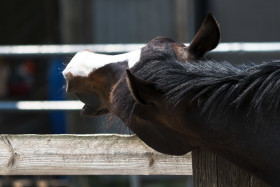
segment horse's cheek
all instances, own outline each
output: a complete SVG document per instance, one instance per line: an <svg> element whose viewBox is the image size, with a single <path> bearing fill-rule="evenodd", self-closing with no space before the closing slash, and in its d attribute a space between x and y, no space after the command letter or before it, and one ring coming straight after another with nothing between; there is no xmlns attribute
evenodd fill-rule
<svg viewBox="0 0 280 187"><path fill-rule="evenodd" d="M147 105L149 104L136 104L134 108L133 115L134 116L141 119L151 121L149 120L154 120L156 115L155 109L152 108Z"/></svg>

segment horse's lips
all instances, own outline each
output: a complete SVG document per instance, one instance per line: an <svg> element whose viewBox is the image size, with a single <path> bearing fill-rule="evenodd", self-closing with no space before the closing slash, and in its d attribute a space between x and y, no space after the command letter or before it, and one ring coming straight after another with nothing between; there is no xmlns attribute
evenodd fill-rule
<svg viewBox="0 0 280 187"><path fill-rule="evenodd" d="M95 112L95 110L91 107L87 105L83 105L85 106L82 108L82 114L85 115L89 115Z"/></svg>
<svg viewBox="0 0 280 187"><path fill-rule="evenodd" d="M97 116L102 115L108 113L108 110L106 109L99 110L95 110L94 108L90 106L85 104L83 108L82 109L82 115L89 116Z"/></svg>

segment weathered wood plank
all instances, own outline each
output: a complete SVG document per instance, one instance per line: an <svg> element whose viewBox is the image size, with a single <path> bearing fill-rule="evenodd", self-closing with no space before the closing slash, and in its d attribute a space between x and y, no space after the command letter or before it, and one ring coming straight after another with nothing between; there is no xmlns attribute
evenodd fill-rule
<svg viewBox="0 0 280 187"><path fill-rule="evenodd" d="M194 186L199 187L207 186L208 187L217 187L217 177L218 179L217 173L216 156L203 151L201 149L197 149L193 151L192 152L192 162L194 167L193 168L193 180Z"/></svg>
<svg viewBox="0 0 280 187"><path fill-rule="evenodd" d="M262 181L251 175L247 172L228 161L214 154L207 151L200 149L198 149L192 152L193 166L193 179L195 187L205 187L203 186L212 187L219 187L230 186L237 187L241 186L252 187L268 187L268 185Z"/></svg>
<svg viewBox="0 0 280 187"><path fill-rule="evenodd" d="M190 154L181 157L161 154L153 150L147 146L136 136L124 135L51 135L4 135L0 136L0 175L152 175L192 175L192 163Z"/></svg>

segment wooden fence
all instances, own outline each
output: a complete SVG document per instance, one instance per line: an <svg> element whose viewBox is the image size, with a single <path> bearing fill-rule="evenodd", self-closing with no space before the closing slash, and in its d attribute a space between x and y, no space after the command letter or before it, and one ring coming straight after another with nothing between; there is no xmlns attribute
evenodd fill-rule
<svg viewBox="0 0 280 187"><path fill-rule="evenodd" d="M159 153L146 146L137 136L110 134L80 135L12 135L2 134L0 144L0 175L192 175L192 161L190 153L183 156L172 156Z"/></svg>
<svg viewBox="0 0 280 187"><path fill-rule="evenodd" d="M137 136L133 135L104 134L84 135L69 134L63 135L35 135L33 134L19 135L2 134L0 140L0 175L193 175L194 179L194 186L211 186L215 187L224 186L266 187L266 184L229 162L209 152L199 149L193 152L193 159L190 152L183 156L177 156L165 155L157 152L145 145Z"/></svg>

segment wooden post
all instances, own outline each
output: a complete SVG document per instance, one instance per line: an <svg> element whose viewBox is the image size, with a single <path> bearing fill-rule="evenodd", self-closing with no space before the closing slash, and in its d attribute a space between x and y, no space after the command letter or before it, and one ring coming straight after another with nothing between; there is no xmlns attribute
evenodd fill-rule
<svg viewBox="0 0 280 187"><path fill-rule="evenodd" d="M205 187L203 186L212 187L222 187L226 186L241 187L268 187L268 185L260 180L256 178L240 168L224 159L209 152L201 149L198 149L192 152L193 174L194 187Z"/></svg>

